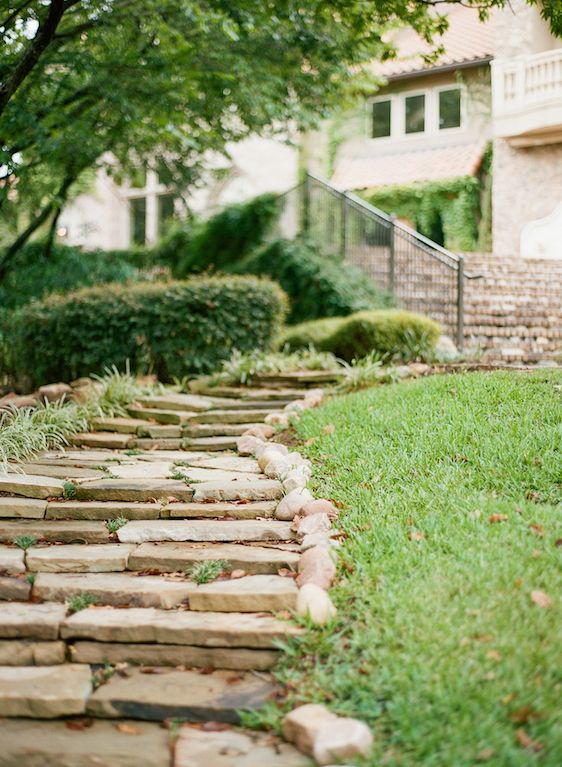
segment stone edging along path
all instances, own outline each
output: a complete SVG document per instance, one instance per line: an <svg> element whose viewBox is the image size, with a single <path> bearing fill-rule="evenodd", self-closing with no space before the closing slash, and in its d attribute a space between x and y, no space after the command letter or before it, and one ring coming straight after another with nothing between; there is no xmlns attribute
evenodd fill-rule
<svg viewBox="0 0 562 767"><path fill-rule="evenodd" d="M300 454L275 441L276 427L287 427L291 415L321 403L329 374L311 373L272 377L257 388L215 388L181 396L173 392L146 398L129 409L129 418L100 418L91 433L73 436L70 449L44 453L0 476L0 708L2 765L37 763L50 767L90 767L92 754L107 767L128 767L133 756L137 767L191 767L208 764L217 767L304 767L311 756L321 766L370 754L372 738L369 728L360 721L334 716L324 706L306 705L294 709L284 720L282 733L291 746L267 735L233 728L240 709L257 710L280 691L269 672L280 655L276 639L303 631L286 619L292 610L322 625L336 614L328 592L337 571L336 508L327 499L314 499L307 486L312 466ZM199 585L184 571L199 564L227 564L229 573ZM174 748L170 753L166 732L154 722L165 722L174 730Z"/></svg>

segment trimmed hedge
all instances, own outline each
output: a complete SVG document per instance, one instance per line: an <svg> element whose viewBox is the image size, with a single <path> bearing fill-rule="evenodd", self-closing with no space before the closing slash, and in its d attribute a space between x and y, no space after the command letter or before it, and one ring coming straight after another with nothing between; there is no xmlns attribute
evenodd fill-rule
<svg viewBox="0 0 562 767"><path fill-rule="evenodd" d="M109 282L126 282L141 279L135 264L136 259L132 252L126 251L107 252L101 251L84 251L79 248L55 244L49 257L44 256L45 244L38 240L27 244L16 254L0 286L0 306L4 309L12 309L51 293L67 293L80 287Z"/></svg>
<svg viewBox="0 0 562 767"><path fill-rule="evenodd" d="M312 345L319 350L332 352L339 358L349 362L367 356L370 352L375 352L390 359L406 361L432 355L440 333L439 325L427 317L406 311L396 310L365 311L341 318L325 319L303 323L285 331L278 339L279 346L294 350Z"/></svg>
<svg viewBox="0 0 562 767"><path fill-rule="evenodd" d="M288 322L292 324L323 317L344 316L361 310L382 308L392 305L392 296L378 288L368 276L358 268L343 262L337 257L321 253L312 245L299 241L277 240L228 267L231 272L269 276L280 284L289 296L291 307Z"/></svg>
<svg viewBox="0 0 562 767"><path fill-rule="evenodd" d="M235 350L269 349L283 322L287 307L286 296L273 282L252 277L210 277L193 279L185 282L147 283L124 287L116 284L84 289L66 296L51 296L41 302L34 302L15 312L7 319L6 338L10 340L9 355L10 372L15 379L34 385L53 380L65 380L100 372L112 365L123 370L128 359L134 372L154 372L163 381L188 374L212 372Z"/></svg>

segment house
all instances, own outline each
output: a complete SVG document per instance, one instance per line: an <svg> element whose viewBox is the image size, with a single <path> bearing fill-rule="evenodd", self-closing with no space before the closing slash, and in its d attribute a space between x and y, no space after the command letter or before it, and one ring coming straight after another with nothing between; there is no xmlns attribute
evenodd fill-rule
<svg viewBox="0 0 562 767"><path fill-rule="evenodd" d="M540 9L517 0L504 9L493 11L486 23L480 21L476 9L454 4L448 8L448 28L440 40L444 52L429 64L424 57L431 49L410 29L400 31L395 39L399 57L374 66L375 75L383 79L383 86L357 110L337 117L327 129L323 145L316 137L305 144L309 166L321 175L329 174L337 188L355 191L383 210L393 212L431 238L455 250L491 250L501 256L560 258L561 236L552 235L562 224L562 149L562 43L551 35L547 24L540 16Z"/></svg>

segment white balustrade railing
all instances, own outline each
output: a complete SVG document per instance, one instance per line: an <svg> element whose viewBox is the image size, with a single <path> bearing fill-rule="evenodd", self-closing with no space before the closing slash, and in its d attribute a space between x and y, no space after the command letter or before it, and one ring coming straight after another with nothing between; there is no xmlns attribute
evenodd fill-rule
<svg viewBox="0 0 562 767"><path fill-rule="evenodd" d="M514 60L507 61L497 60L493 62L493 87L494 111L497 116L517 111L523 107L562 99L562 48L541 53L521 56Z"/></svg>

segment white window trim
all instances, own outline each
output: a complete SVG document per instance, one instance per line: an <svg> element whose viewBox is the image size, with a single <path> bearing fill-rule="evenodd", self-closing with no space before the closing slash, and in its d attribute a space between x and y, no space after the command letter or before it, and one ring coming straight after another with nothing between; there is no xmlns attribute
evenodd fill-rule
<svg viewBox="0 0 562 767"><path fill-rule="evenodd" d="M405 142L425 137L434 137L464 131L466 124L467 93L463 84L451 83L446 85L417 89L377 96L367 100L366 104L367 124L367 140L382 145L398 141ZM461 126L441 129L439 127L439 93L443 91L457 89L461 91ZM408 96L425 95L425 131L410 133L405 133L405 101ZM390 136L376 138L372 136L372 104L382 101L391 101L391 131Z"/></svg>

